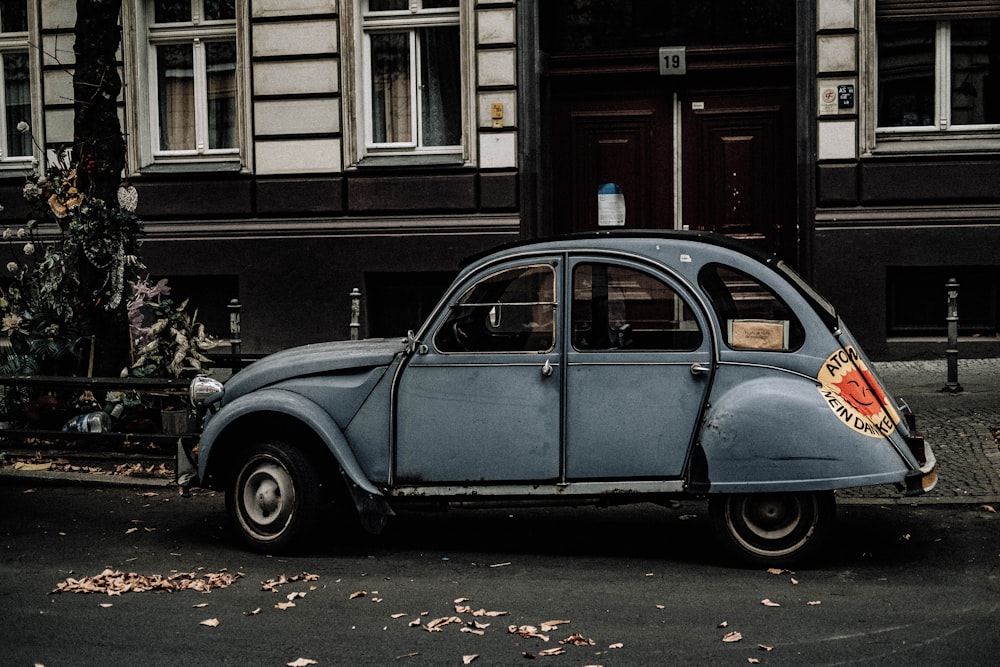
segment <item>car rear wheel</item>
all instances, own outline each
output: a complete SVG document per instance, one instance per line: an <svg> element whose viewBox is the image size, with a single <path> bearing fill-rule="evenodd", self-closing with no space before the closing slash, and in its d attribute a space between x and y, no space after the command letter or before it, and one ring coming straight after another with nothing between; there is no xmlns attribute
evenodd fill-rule
<svg viewBox="0 0 1000 667"><path fill-rule="evenodd" d="M320 504L319 480L315 468L299 448L284 442L262 442L250 447L237 465L226 495L227 512L241 540L253 549L260 551L283 551L302 538L317 516Z"/></svg>
<svg viewBox="0 0 1000 667"><path fill-rule="evenodd" d="M743 561L754 565L783 566L799 562L816 553L830 533L835 514L835 501L832 492L802 492L798 493L757 493L710 496L709 507L714 531L725 547Z"/></svg>

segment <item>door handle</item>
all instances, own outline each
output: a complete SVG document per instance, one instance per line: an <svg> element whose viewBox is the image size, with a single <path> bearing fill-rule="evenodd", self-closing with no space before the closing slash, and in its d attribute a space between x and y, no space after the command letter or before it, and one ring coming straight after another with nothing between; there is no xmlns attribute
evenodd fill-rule
<svg viewBox="0 0 1000 667"><path fill-rule="evenodd" d="M711 372L711 367L700 363L694 363L690 368L692 375L698 375Z"/></svg>
<svg viewBox="0 0 1000 667"><path fill-rule="evenodd" d="M546 360L544 364L541 369L541 373L543 377L549 377L553 375L554 370L550 360Z"/></svg>

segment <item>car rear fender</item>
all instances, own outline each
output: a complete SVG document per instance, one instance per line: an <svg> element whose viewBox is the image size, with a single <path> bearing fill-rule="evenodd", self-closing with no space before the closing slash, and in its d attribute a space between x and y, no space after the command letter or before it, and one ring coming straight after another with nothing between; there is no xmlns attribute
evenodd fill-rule
<svg viewBox="0 0 1000 667"><path fill-rule="evenodd" d="M801 375L776 370L772 375L737 383L718 382L704 416L699 444L704 454L705 473L710 492L736 493L822 490L904 482L911 466L888 438L899 435L881 433L870 423L831 404L832 398L817 381ZM720 376L726 373L724 363L720 368Z"/></svg>
<svg viewBox="0 0 1000 667"><path fill-rule="evenodd" d="M369 521L378 519L372 513L387 516L391 513L382 493L367 479L340 428L326 411L316 403L294 392L270 387L247 394L228 404L209 420L203 432L199 446L198 465L199 478L204 482L212 481L215 475L223 473L233 450L240 446L237 435L240 423L265 413L286 415L310 430L335 459L347 483L347 487L367 529L378 532Z"/></svg>

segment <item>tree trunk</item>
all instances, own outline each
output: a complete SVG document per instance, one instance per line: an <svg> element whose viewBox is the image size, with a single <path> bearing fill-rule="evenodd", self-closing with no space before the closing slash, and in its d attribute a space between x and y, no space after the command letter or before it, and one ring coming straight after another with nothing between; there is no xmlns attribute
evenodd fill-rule
<svg viewBox="0 0 1000 667"><path fill-rule="evenodd" d="M75 30L74 113L74 146L73 157L77 170L77 187L86 197L101 200L110 208L118 206L117 193L125 163L125 143L118 116L118 100L122 87L116 55L121 39L119 21L121 0L77 0L77 20ZM129 343L127 315L124 307L106 309L109 296L106 292L107 270L96 267L84 257L80 257L80 311L83 334L94 336L96 351L94 372L98 375L117 375L129 362Z"/></svg>

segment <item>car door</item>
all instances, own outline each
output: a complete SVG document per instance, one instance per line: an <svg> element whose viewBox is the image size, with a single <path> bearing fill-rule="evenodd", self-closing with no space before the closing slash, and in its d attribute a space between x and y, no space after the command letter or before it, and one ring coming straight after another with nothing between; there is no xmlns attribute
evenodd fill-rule
<svg viewBox="0 0 1000 667"><path fill-rule="evenodd" d="M560 349L556 308L560 285L557 259L510 262L484 271L471 278L468 287L458 289L448 307L436 317L424 335L423 347L412 356L399 376L396 396L395 481L403 485L556 480L560 471Z"/></svg>
<svg viewBox="0 0 1000 667"><path fill-rule="evenodd" d="M706 318L677 279L640 264L591 258L578 258L570 261L568 279L571 299L566 347L566 477L568 481L595 479L665 479L681 477L711 379L712 345Z"/></svg>

